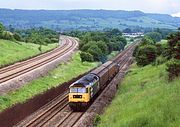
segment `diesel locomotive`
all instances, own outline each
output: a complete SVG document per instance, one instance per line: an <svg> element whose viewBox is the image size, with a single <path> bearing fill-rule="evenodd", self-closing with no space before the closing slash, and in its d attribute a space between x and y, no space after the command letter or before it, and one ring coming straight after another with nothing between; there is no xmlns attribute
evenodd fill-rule
<svg viewBox="0 0 180 127"><path fill-rule="evenodd" d="M84 76L83 77L72 84L70 85L69 90L69 105L73 110L77 110L86 108L92 100L99 92L100 90L105 88L108 82L112 80L112 79L119 71L119 65L116 63L112 61L109 61L107 62L98 68L92 71L88 74Z"/></svg>

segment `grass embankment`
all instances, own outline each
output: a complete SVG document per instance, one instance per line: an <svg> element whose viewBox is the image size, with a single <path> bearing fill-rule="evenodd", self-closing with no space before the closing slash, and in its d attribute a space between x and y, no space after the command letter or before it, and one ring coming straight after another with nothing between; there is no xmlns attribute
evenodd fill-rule
<svg viewBox="0 0 180 127"><path fill-rule="evenodd" d="M0 97L0 111L4 110L4 109L9 107L16 103L20 103L23 102L28 99L53 87L55 87L62 83L71 79L97 66L97 63L91 63L85 62L83 63L81 62L79 53L77 53L73 56L72 61L71 61L59 66L54 70L50 72L49 73L47 76L45 76L33 81L25 86L14 92L8 93L7 95L1 96Z"/></svg>
<svg viewBox="0 0 180 127"><path fill-rule="evenodd" d="M39 48L39 45L30 43L20 42L16 42L5 40L0 40L0 67L4 66L5 65L15 63L15 62L23 60L36 55L41 53L38 48ZM57 47L57 43L55 44L50 44L46 46L42 46L42 52L45 52L54 48Z"/></svg>
<svg viewBox="0 0 180 127"><path fill-rule="evenodd" d="M120 88L119 89L115 98L102 116L100 116L100 122L97 127L179 127L180 125L180 78L175 80L172 82L167 82L167 75L165 69L165 65L155 66L150 65L142 68L139 68L133 65L132 69L127 75Z"/></svg>

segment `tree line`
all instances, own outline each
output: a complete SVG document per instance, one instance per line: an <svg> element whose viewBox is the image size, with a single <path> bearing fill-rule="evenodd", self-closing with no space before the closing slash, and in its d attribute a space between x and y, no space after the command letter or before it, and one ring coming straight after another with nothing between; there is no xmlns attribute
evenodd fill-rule
<svg viewBox="0 0 180 127"><path fill-rule="evenodd" d="M14 29L13 27L9 27L9 29L7 29L2 25L4 24L0 23L0 39L2 39L14 41L22 41L28 43L32 43L39 44L39 49L41 52L41 46L44 45L50 44L53 43L58 43L59 37L59 36L58 32L48 29L40 27L40 28L25 29L21 30L23 29Z"/></svg>
<svg viewBox="0 0 180 127"><path fill-rule="evenodd" d="M79 48L81 51L80 55L82 60L82 62L87 61L91 62L94 61L99 61L103 63L107 60L107 55L111 53L113 51L122 51L127 43L126 39L122 36L122 32L118 29L107 29L103 31L92 31L88 32L76 31L72 31L64 34L69 35L74 37L78 37L80 40Z"/></svg>
<svg viewBox="0 0 180 127"><path fill-rule="evenodd" d="M163 37L160 32L154 32L148 33L142 38L141 42L136 48L133 54L135 56L136 60L138 66L145 66L150 64L157 65L161 64L166 63L168 73L169 77L169 80L171 80L180 75L180 29L179 27L178 31L172 33L167 36L166 39L168 40L167 43L158 43L162 38Z"/></svg>

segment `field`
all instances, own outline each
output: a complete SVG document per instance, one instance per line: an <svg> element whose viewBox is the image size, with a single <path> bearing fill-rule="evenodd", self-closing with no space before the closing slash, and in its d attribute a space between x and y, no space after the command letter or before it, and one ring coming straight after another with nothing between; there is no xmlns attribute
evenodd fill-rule
<svg viewBox="0 0 180 127"><path fill-rule="evenodd" d="M97 117L95 122L99 121L98 127L179 127L180 123L180 78L175 80L172 82L167 82L167 75L165 69L165 65L155 66L150 65L139 69L136 65L133 65L130 70L120 87L115 98L110 105L106 110L103 115Z"/></svg>
<svg viewBox="0 0 180 127"><path fill-rule="evenodd" d="M33 81L20 89L14 92L9 93L6 95L0 96L0 111L1 111L17 103L21 103L32 97L49 89L53 87L55 87L64 82L68 81L73 78L97 66L97 63L91 63L85 62L83 63L81 62L79 53L76 53L73 57L71 61L59 66L54 70L50 72L49 73L47 76L45 76Z"/></svg>
<svg viewBox="0 0 180 127"><path fill-rule="evenodd" d="M38 49L39 47L39 45L30 43L19 42L15 42L6 40L0 40L0 67L1 67L5 65L13 63L19 61L23 60L41 53ZM44 52L54 48L57 47L57 44L50 44L46 46L42 46L42 52Z"/></svg>

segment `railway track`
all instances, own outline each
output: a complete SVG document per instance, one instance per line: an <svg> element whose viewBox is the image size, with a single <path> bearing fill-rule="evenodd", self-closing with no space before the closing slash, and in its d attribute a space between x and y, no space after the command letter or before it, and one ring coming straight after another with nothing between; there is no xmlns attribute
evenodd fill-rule
<svg viewBox="0 0 180 127"><path fill-rule="evenodd" d="M16 64L0 69L0 83L2 83L19 76L24 74L37 68L47 64L56 59L64 55L73 49L74 47L77 43L76 41L69 37L63 37L64 42L63 42L64 44L58 48L55 49L49 52L38 56L33 58Z"/></svg>
<svg viewBox="0 0 180 127"><path fill-rule="evenodd" d="M62 123L61 121L57 126L58 127L73 127L75 124L81 117L84 113L82 112L71 112L63 121L62 119Z"/></svg>
<svg viewBox="0 0 180 127"><path fill-rule="evenodd" d="M74 112L69 108L68 103L68 91L64 91L67 92L62 95L54 99L54 100L43 107L37 112L22 122L16 125L16 127L47 127L51 126L56 127L72 127L77 123L84 113L85 112ZM131 61L130 57L131 57L133 49L134 49L136 44L133 44L127 48L119 55L114 59L115 61L119 62L120 66L119 65L120 73L123 72L123 68ZM103 92L102 90L101 93Z"/></svg>

